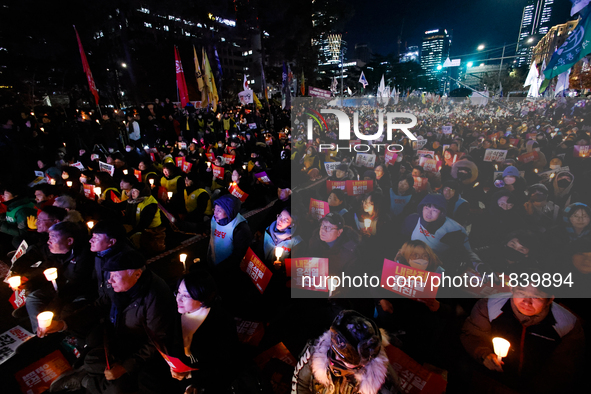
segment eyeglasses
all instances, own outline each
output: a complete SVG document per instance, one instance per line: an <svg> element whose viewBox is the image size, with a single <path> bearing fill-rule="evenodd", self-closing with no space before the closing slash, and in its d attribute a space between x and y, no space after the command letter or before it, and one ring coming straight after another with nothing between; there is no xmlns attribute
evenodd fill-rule
<svg viewBox="0 0 591 394"><path fill-rule="evenodd" d="M290 222L292 220L291 217L284 217L280 215L277 215L277 222L286 223Z"/></svg>
<svg viewBox="0 0 591 394"><path fill-rule="evenodd" d="M585 220L589 219L589 216L587 215L574 215L572 216L574 219L581 220Z"/></svg>
<svg viewBox="0 0 591 394"><path fill-rule="evenodd" d="M337 231L338 229L338 227L332 227L324 226L324 225L320 227L320 230L326 232L330 232Z"/></svg>

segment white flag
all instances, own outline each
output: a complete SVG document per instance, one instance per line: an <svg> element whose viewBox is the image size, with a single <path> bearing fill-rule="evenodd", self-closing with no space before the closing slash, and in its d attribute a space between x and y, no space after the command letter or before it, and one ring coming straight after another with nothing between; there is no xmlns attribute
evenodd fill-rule
<svg viewBox="0 0 591 394"><path fill-rule="evenodd" d="M383 74L378 88L378 92L377 96L380 97L384 97L385 91L385 83L384 76Z"/></svg>
<svg viewBox="0 0 591 394"><path fill-rule="evenodd" d="M365 78L364 74L362 70L359 81L357 81L363 85L363 88L365 88L368 84L366 77Z"/></svg>
<svg viewBox="0 0 591 394"><path fill-rule="evenodd" d="M555 95L557 95L561 92L565 90L569 89L569 81L570 69L568 69L568 70L562 73L558 76L558 79L555 91Z"/></svg>
<svg viewBox="0 0 591 394"><path fill-rule="evenodd" d="M353 96L353 94L350 88L351 87L347 87L348 94L351 96Z"/></svg>
<svg viewBox="0 0 591 394"><path fill-rule="evenodd" d="M523 86L526 87L531 85L536 81L538 77L538 73L535 61L531 63L531 65L530 69L524 84Z"/></svg>

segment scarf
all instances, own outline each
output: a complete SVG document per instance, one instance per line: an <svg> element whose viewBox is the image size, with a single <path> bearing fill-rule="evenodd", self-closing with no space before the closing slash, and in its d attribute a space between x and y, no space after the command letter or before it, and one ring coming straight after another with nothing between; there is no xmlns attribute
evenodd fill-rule
<svg viewBox="0 0 591 394"><path fill-rule="evenodd" d="M291 226L282 231L277 230L276 226L278 222L274 221L269 228L269 232L272 239L275 245L283 241L290 239L292 235L292 230Z"/></svg>
<svg viewBox="0 0 591 394"><path fill-rule="evenodd" d="M128 204L138 204L144 201L147 197L145 196L141 197L136 198L138 199L129 199L127 200Z"/></svg>
<svg viewBox="0 0 591 394"><path fill-rule="evenodd" d="M206 319L210 311L210 308L202 307L195 311L186 313L181 315L181 319L183 340L184 352L187 357L191 358L191 353L190 349L192 341L194 334Z"/></svg>
<svg viewBox="0 0 591 394"><path fill-rule="evenodd" d="M423 217L424 216L420 215L420 222L423 228L424 228L431 234L435 234L435 233L444 223L446 219L445 215L441 213L439 217L436 221L432 222L426 222Z"/></svg>

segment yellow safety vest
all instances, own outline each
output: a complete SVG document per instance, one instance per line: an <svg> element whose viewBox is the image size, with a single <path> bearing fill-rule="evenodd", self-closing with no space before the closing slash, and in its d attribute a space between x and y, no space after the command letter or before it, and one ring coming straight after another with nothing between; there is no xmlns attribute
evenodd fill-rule
<svg viewBox="0 0 591 394"><path fill-rule="evenodd" d="M151 204L158 204L155 198L151 195L143 201L138 204L136 210L136 224L139 223L142 210L147 206ZM151 223L147 228L155 228L161 226L160 209L158 208Z"/></svg>
<svg viewBox="0 0 591 394"><path fill-rule="evenodd" d="M179 175L174 178L168 181L164 175L161 179L161 186L165 188L168 192L172 192L174 194L178 193L177 192L177 183L180 177L180 175Z"/></svg>
<svg viewBox="0 0 591 394"><path fill-rule="evenodd" d="M116 198L120 199L120 195L121 197L119 190L116 188L106 188L108 189L104 190L101 196L102 200L106 200L107 193L110 191L113 191L116 197ZM114 201L112 202L116 202L118 201Z"/></svg>
<svg viewBox="0 0 591 394"><path fill-rule="evenodd" d="M203 193L208 193L205 189L200 188L193 191L192 193L188 194L186 190L184 191L185 197L185 203L187 212L193 212L197 207L197 200L199 196ZM213 215L213 210L212 206L211 197L208 201L207 206L204 212L204 214L209 216Z"/></svg>

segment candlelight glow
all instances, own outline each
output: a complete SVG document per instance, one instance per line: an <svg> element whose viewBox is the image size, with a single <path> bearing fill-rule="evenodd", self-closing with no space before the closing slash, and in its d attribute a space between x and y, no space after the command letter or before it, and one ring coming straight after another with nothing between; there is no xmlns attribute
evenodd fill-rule
<svg viewBox="0 0 591 394"><path fill-rule="evenodd" d="M45 276L48 281L52 281L56 280L58 275L57 270L57 268L51 268L47 269L43 272Z"/></svg>
<svg viewBox="0 0 591 394"><path fill-rule="evenodd" d="M15 290L20 286L21 282L21 276L12 276L8 278L8 280L9 286L14 290Z"/></svg>
<svg viewBox="0 0 591 394"><path fill-rule="evenodd" d="M507 356L508 352L509 349L511 345L508 341L504 339L499 337L496 337L492 339L495 354L499 357L499 361L502 358Z"/></svg>
<svg viewBox="0 0 591 394"><path fill-rule="evenodd" d="M169 192L171 191L167 192L168 197L169 199L172 198L173 194L173 192Z"/></svg>
<svg viewBox="0 0 591 394"><path fill-rule="evenodd" d="M187 254L182 253L182 254L179 255L179 257L180 261L184 264L187 258Z"/></svg>
<svg viewBox="0 0 591 394"><path fill-rule="evenodd" d="M126 169L124 169L123 172L124 175L128 175L128 170Z"/></svg>
<svg viewBox="0 0 591 394"><path fill-rule="evenodd" d="M67 187L72 187L72 183L73 185L72 181L67 181L66 183Z"/></svg>
<svg viewBox="0 0 591 394"><path fill-rule="evenodd" d="M149 183L150 185L154 185L154 179L149 179Z"/></svg>
<svg viewBox="0 0 591 394"><path fill-rule="evenodd" d="M100 187L94 187L94 191L96 195L100 196L101 195L101 191L102 191Z"/></svg>
<svg viewBox="0 0 591 394"><path fill-rule="evenodd" d="M275 250L275 255L277 259L279 259L283 253L283 248L281 247L276 247Z"/></svg>
<svg viewBox="0 0 591 394"><path fill-rule="evenodd" d="M52 321L53 317L53 312L47 311L43 312L41 312L37 317L39 327L41 328L45 328L49 327Z"/></svg>
<svg viewBox="0 0 591 394"><path fill-rule="evenodd" d="M211 166L211 162L207 162L207 167L210 168Z"/></svg>
<svg viewBox="0 0 591 394"><path fill-rule="evenodd" d="M366 228L369 228L371 225L371 221L372 223L371 219L364 219L364 223Z"/></svg>
<svg viewBox="0 0 591 394"><path fill-rule="evenodd" d="M87 226L90 230L91 229L93 228L95 223L93 222L95 221L89 221L87 222Z"/></svg>

